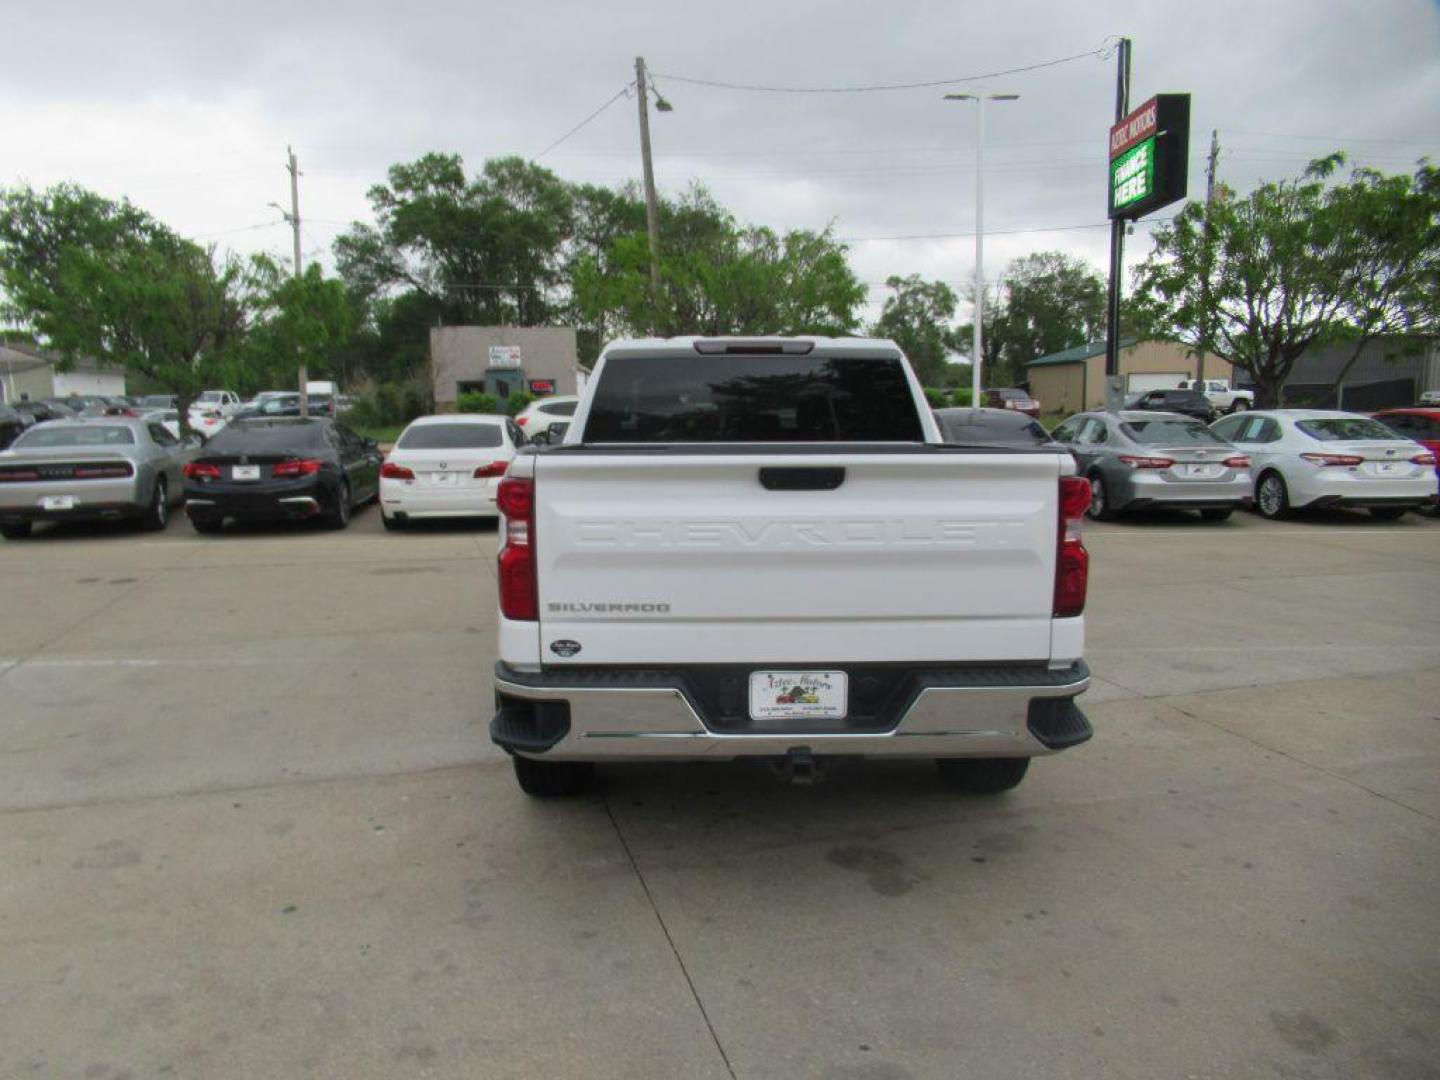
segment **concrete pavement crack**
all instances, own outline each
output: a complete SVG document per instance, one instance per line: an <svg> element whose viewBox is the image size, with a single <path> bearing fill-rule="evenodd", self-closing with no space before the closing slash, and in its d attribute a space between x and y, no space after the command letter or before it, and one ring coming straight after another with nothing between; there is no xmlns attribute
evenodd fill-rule
<svg viewBox="0 0 1440 1080"><path fill-rule="evenodd" d="M661 911L656 903L648 883L619 825L609 801L602 795L602 802L617 837L684 978L728 1075L735 1080L736 1072L724 1048L687 967Z"/></svg>

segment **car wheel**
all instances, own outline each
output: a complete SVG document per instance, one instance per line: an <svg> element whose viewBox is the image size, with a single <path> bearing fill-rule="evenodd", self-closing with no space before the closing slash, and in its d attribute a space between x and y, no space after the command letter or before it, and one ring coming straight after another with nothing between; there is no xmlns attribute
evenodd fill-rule
<svg viewBox="0 0 1440 1080"><path fill-rule="evenodd" d="M6 524L0 524L0 535L7 540L21 540L30 536L33 528L33 522L23 521Z"/></svg>
<svg viewBox="0 0 1440 1080"><path fill-rule="evenodd" d="M405 523L394 517L382 513L382 524L385 530L390 531L403 531Z"/></svg>
<svg viewBox="0 0 1440 1080"><path fill-rule="evenodd" d="M1250 408L1248 402L1244 400L1236 400L1230 407L1229 412L1233 413L1246 411Z"/></svg>
<svg viewBox="0 0 1440 1080"><path fill-rule="evenodd" d="M1406 511L1407 507L1371 507L1369 510L1370 515L1379 520L1390 521L1397 520L1403 516Z"/></svg>
<svg viewBox="0 0 1440 1080"><path fill-rule="evenodd" d="M1115 515L1110 503L1106 486L1102 474L1097 471L1090 474L1088 478L1091 490L1091 500L1087 512L1094 520L1103 521L1113 520Z"/></svg>
<svg viewBox="0 0 1440 1080"><path fill-rule="evenodd" d="M516 779L520 787L526 794L537 797L560 797L580 794L589 789L594 779L594 766L593 762L540 761L516 755L512 759Z"/></svg>
<svg viewBox="0 0 1440 1080"><path fill-rule="evenodd" d="M334 506L325 518L325 522L331 529L342 530L349 526L352 511L351 496L348 481L342 480L338 489Z"/></svg>
<svg viewBox="0 0 1440 1080"><path fill-rule="evenodd" d="M936 763L942 783L947 788L977 794L994 794L1013 789L1021 783L1028 770L1030 758L974 758L970 759L938 759Z"/></svg>
<svg viewBox="0 0 1440 1080"><path fill-rule="evenodd" d="M191 517L192 527L197 534L208 535L220 534L223 527L223 519L213 518L195 518Z"/></svg>
<svg viewBox="0 0 1440 1080"><path fill-rule="evenodd" d="M1263 517L1273 520L1283 519L1289 515L1290 510L1287 487L1283 478L1277 473L1272 471L1262 475L1257 484L1255 499L1256 508Z"/></svg>
<svg viewBox="0 0 1440 1080"><path fill-rule="evenodd" d="M1207 508L1200 511L1202 519L1209 521L1227 521L1232 515L1232 508Z"/></svg>
<svg viewBox="0 0 1440 1080"><path fill-rule="evenodd" d="M169 516L167 483L164 476L158 476L155 482L151 501L149 506L140 519L140 528L146 531L158 532L164 531L168 524Z"/></svg>

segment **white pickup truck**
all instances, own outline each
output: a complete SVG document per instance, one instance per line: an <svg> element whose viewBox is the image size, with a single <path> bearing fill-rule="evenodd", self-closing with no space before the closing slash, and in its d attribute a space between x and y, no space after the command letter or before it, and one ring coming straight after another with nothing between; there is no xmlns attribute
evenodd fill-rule
<svg viewBox="0 0 1440 1080"><path fill-rule="evenodd" d="M511 754L519 786L534 796L583 791L600 760L769 758L795 781L812 779L827 756L934 758L947 785L991 793L1018 785L1032 758L1084 742L1092 729L1074 701L1090 681L1082 655L1088 560L1079 532L1090 491L1069 454L1050 448L946 445L909 364L892 342L849 338L677 338L612 343L599 359L561 446L522 449L500 486L499 627L492 740Z"/></svg>
<svg viewBox="0 0 1440 1080"><path fill-rule="evenodd" d="M1219 379L1193 380L1180 379L1179 388L1200 390L1218 412L1227 413L1254 409L1254 391L1231 388L1230 380Z"/></svg>

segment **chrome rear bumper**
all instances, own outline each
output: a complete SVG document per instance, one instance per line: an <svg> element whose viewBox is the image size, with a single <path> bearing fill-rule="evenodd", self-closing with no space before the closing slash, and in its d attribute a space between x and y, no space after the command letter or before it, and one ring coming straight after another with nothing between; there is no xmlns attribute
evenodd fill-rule
<svg viewBox="0 0 1440 1080"><path fill-rule="evenodd" d="M511 752L557 760L664 758L678 759L780 756L801 747L816 755L875 757L1026 757L1050 754L1089 739L1091 727L1072 699L1087 688L1090 674L1083 662L1059 672L1031 666L917 670L915 690L885 723L857 730L795 725L782 730L754 728L744 730L707 723L683 672L612 670L518 672L501 663L496 671L497 712L491 726L492 740Z"/></svg>

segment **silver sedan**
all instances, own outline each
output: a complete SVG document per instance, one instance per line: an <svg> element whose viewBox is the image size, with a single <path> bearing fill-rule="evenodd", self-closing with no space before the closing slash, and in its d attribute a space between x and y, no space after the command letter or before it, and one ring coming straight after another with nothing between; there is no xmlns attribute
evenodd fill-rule
<svg viewBox="0 0 1440 1080"><path fill-rule="evenodd" d="M1078 472L1090 480L1092 492L1090 514L1097 519L1108 519L1125 510L1160 507L1198 510L1208 520L1224 520L1251 495L1251 462L1247 456L1209 430L1203 422L1181 414L1149 411L1093 412L1074 415L1056 428L1052 436L1067 447L1076 459Z"/></svg>
<svg viewBox="0 0 1440 1080"><path fill-rule="evenodd" d="M98 417L89 419L59 420L36 424L0 454L0 535L12 540L28 537L35 521L64 520L129 519L148 529L164 529L172 506L183 498L183 467L193 453L193 447L174 437L161 422L121 417Z"/></svg>

